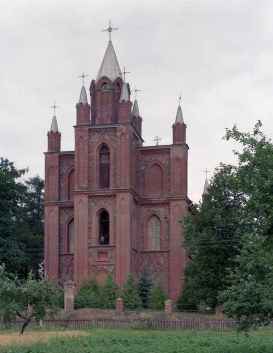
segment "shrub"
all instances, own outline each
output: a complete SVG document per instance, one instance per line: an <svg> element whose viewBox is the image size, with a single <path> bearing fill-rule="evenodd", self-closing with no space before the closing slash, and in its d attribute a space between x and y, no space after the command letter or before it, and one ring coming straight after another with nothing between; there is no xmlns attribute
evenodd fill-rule
<svg viewBox="0 0 273 353"><path fill-rule="evenodd" d="M151 290L150 307L151 309L156 310L160 310L164 309L165 300L168 298L166 296L162 289L158 286L153 286Z"/></svg>
<svg viewBox="0 0 273 353"><path fill-rule="evenodd" d="M112 276L110 274L107 278L105 285L101 288L100 292L102 308L109 309L113 309L115 308L115 304L118 294L118 287L113 280Z"/></svg>
<svg viewBox="0 0 273 353"><path fill-rule="evenodd" d="M102 305L101 288L100 288L95 280L91 280L82 286L79 291L75 299L75 307L76 309L83 308L100 308Z"/></svg>
<svg viewBox="0 0 273 353"><path fill-rule="evenodd" d="M148 308L150 303L150 299L152 284L153 286L151 278L147 270L144 270L141 275L138 284L138 290L140 298L142 302L142 307L144 308Z"/></svg>
<svg viewBox="0 0 273 353"><path fill-rule="evenodd" d="M122 292L122 297L124 301L125 308L128 309L132 310L137 309L141 307L141 300L139 295L137 286L131 274L129 274L127 281L124 286Z"/></svg>

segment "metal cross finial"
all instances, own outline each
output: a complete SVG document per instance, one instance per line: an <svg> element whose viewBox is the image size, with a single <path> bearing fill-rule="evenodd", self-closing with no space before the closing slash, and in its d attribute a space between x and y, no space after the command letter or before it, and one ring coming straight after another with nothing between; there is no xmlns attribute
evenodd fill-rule
<svg viewBox="0 0 273 353"><path fill-rule="evenodd" d="M112 27L111 20L109 20L109 22L108 27L102 30L104 32L108 32L109 34L109 41L111 41L111 35L112 31L117 30L119 29L116 27Z"/></svg>
<svg viewBox="0 0 273 353"><path fill-rule="evenodd" d="M125 78L126 78L126 74L129 74L131 72L126 71L125 66L123 69L122 75L123 73L123 77L124 83L126 81Z"/></svg>
<svg viewBox="0 0 273 353"><path fill-rule="evenodd" d="M181 105L182 99L181 93L180 96L178 98L179 105Z"/></svg>
<svg viewBox="0 0 273 353"><path fill-rule="evenodd" d="M56 105L56 101L54 101L54 104L50 107L53 109L54 117L56 114L56 109L60 107Z"/></svg>
<svg viewBox="0 0 273 353"><path fill-rule="evenodd" d="M211 172L207 169L205 169L204 172L206 176L206 180L208 178L208 174Z"/></svg>
<svg viewBox="0 0 273 353"><path fill-rule="evenodd" d="M83 73L78 77L82 79L82 84L84 87L84 80L87 76L88 78L88 75L84 73Z"/></svg>
<svg viewBox="0 0 273 353"><path fill-rule="evenodd" d="M134 89L135 99L137 99L137 93L142 91L136 88Z"/></svg>
<svg viewBox="0 0 273 353"><path fill-rule="evenodd" d="M158 136L155 136L154 141L156 144L157 145L159 145L159 141L160 143L162 139Z"/></svg>

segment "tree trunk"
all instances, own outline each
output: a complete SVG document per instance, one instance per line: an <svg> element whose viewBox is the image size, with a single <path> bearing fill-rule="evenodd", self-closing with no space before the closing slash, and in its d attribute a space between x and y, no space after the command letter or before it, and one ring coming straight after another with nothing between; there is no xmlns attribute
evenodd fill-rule
<svg viewBox="0 0 273 353"><path fill-rule="evenodd" d="M23 324L20 332L20 335L23 335L24 332L27 326L28 326L32 319L32 317L30 317L26 319Z"/></svg>

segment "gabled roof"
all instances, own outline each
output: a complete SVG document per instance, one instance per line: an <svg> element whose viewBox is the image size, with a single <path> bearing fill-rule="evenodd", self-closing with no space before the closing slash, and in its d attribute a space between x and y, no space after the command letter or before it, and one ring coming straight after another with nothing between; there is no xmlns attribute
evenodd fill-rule
<svg viewBox="0 0 273 353"><path fill-rule="evenodd" d="M111 40L110 40L107 47L97 76L97 80L105 76L111 80L112 81L119 77L122 78L122 74L121 71L115 51Z"/></svg>

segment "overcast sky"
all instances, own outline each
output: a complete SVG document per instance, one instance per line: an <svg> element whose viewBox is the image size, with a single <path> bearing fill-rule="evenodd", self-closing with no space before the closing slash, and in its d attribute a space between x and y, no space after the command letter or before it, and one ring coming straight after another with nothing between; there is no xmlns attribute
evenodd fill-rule
<svg viewBox="0 0 273 353"><path fill-rule="evenodd" d="M226 128L236 123L241 130L250 130L258 119L262 120L267 135L273 137L273 0L164 0L112 1L100 0L78 1L62 0L33 1L21 0L0 0L0 42L1 46L0 65L0 117L1 121L0 138L0 155L16 162L17 167L29 167L31 175L44 175L44 158L43 153L46 149L46 134L50 125L52 113L50 107L55 99L60 107L57 112L59 127L62 133L62 149L70 150L74 149L73 126L75 122L75 105L79 96L81 83L78 77L83 71L89 74L88 83L95 78L107 44L107 34L100 31L107 25L109 18L120 30L113 33L113 42L121 68L125 66L132 73L127 77L132 88L136 87L142 90L139 99L140 112L143 117L143 132L146 145L153 144L154 135L161 136L163 145L171 143L171 128L177 108L177 97L182 93L184 119L187 125L187 138L189 146L189 197L198 202L203 189L205 168L211 171L221 162L234 162L231 143L222 140Z"/></svg>

